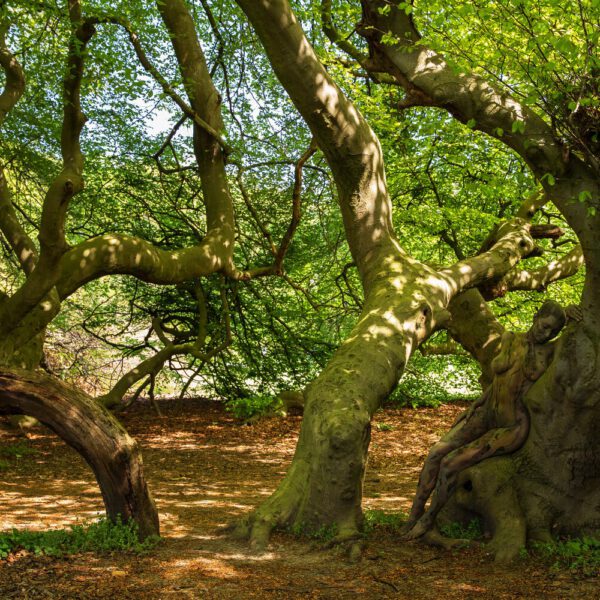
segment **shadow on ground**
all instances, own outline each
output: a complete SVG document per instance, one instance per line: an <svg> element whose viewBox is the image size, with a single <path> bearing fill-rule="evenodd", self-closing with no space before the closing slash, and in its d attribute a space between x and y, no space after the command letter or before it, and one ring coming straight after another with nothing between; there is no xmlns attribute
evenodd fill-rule
<svg viewBox="0 0 600 600"><path fill-rule="evenodd" d="M191 598L394 598L429 599L600 598L597 579L576 580L568 574L556 574L527 561L509 568L495 566L482 549L474 548L449 553L415 544L402 543L389 533L375 531L368 539L361 562L350 564L339 549L322 550L315 541L296 539L291 534L275 533L267 553L254 556L245 545L222 536L219 528L245 515L276 488L292 457L301 418L267 419L250 426L240 425L215 402L201 401L161 401L164 418L157 417L148 405L140 404L123 419L127 428L142 446L149 483L159 509L164 540L149 556L116 555L104 556L82 555L61 559L23 555L0 563L0 598L146 599ZM102 502L90 469L76 453L46 430L36 428L25 444L28 451L0 462L0 530L25 527L36 529L64 527L102 515ZM448 428L462 407L446 406L436 410L391 409L378 413L373 433L364 501L366 509L407 512L420 467L430 445ZM24 444L11 433L0 430L0 445Z"/></svg>

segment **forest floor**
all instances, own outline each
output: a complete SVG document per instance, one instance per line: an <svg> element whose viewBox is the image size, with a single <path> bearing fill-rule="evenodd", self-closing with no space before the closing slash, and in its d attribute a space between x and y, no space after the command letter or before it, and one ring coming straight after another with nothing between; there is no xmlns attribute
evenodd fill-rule
<svg viewBox="0 0 600 600"><path fill-rule="evenodd" d="M600 577L584 577L568 570L556 571L538 560L525 558L510 566L496 566L481 546L449 551L399 541L393 533L377 528L368 536L362 559L352 564L339 549L325 549L316 540L300 539L289 533L275 533L266 553L254 556L246 545L223 536L219 528L245 515L273 491L292 458L301 417L263 419L250 426L242 425L213 401L164 401L160 401L164 417L157 417L150 406L141 403L122 418L127 428L142 446L148 481L160 512L163 540L149 555L117 554L102 556L83 554L58 559L22 553L0 563L0 600L12 598L133 599L356 598L459 599L573 598L600 599ZM57 528L92 519L102 513L102 502L92 474L82 459L47 430L34 429L26 443L32 451L6 463L0 471L0 531L23 526L32 529ZM446 430L463 407L448 404L438 409L386 409L376 413L363 503L366 509L390 512L408 511L419 471L430 445ZM20 442L13 434L0 430L0 445Z"/></svg>

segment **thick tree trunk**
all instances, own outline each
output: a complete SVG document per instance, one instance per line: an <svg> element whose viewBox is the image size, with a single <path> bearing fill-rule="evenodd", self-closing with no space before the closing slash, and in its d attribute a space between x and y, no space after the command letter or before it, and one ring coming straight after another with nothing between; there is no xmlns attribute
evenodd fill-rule
<svg viewBox="0 0 600 600"><path fill-rule="evenodd" d="M374 269L380 276L369 285L361 318L349 336L316 380L305 389L304 417L295 456L286 477L272 497L260 506L242 527L242 533L249 536L255 547L263 547L273 527L291 527L310 532L329 526L335 528L337 542L352 539L358 535L362 519L361 504L363 479L370 436L370 420L372 415L397 382L412 350L434 325L434 312L415 288L413 294L397 295L399 281L415 280L415 274L396 257L397 249L391 245L387 253L381 252L378 260L387 265L385 277L381 276L383 269Z"/></svg>
<svg viewBox="0 0 600 600"><path fill-rule="evenodd" d="M561 338L556 357L548 371L531 389L525 400L531 417L531 427L528 439L522 448L509 457L489 460L462 472L455 497L448 508L445 518L455 519L461 510L481 515L487 530L493 535L492 548L500 560L514 558L526 542L550 541L555 533L576 536L600 533L600 446L597 435L600 425L600 336L584 322L570 325Z"/></svg>
<svg viewBox="0 0 600 600"><path fill-rule="evenodd" d="M305 389L304 419L293 463L284 480L272 497L259 507L241 527L241 533L248 535L255 546L260 548L265 544L273 527L297 527L308 532L327 527L336 529L336 541L342 542L358 537L362 523L362 485L370 436L370 421L373 414L397 383L411 354L438 327L444 324L449 315L445 308L452 293L442 271L436 272L427 266L408 259L396 244L391 243L372 256L364 279L366 294L361 317L351 333L316 380ZM458 269L465 278L467 272L483 277L487 270L481 266L498 256L509 263L508 249L495 246L491 251L462 264ZM514 246L524 251L534 245L529 238L524 250L518 242L522 234L517 234Z"/></svg>
<svg viewBox="0 0 600 600"><path fill-rule="evenodd" d="M464 471L460 477L456 493L442 518L470 517L478 513L492 536L491 546L498 560L513 559L527 542L549 541L557 534L576 536L600 533L600 446L597 435L600 425L600 275L597 245L591 231L581 231L580 237L586 262L586 279L581 305L583 316L582 322L570 324L559 340L554 360L547 371L529 391L525 399L531 422L529 436L524 445L511 456L489 460ZM583 186L593 191L592 202L598 203L597 186L593 180L579 178L571 185L568 181L562 182L564 201ZM591 215L588 227L593 224Z"/></svg>
<svg viewBox="0 0 600 600"><path fill-rule="evenodd" d="M108 517L115 521L119 517L124 520L132 519L138 524L140 539L159 534L158 514L145 480L141 455L137 444L127 433L117 419L86 395L70 388L48 376L38 372L8 370L3 368L0 372L0 413L31 415L47 426L84 457L91 467L99 484Z"/></svg>

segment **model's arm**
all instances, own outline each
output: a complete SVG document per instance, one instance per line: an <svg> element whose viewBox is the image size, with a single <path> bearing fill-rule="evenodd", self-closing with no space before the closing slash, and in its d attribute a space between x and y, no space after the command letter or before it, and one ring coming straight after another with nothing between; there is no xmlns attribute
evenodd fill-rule
<svg viewBox="0 0 600 600"><path fill-rule="evenodd" d="M569 305L564 309L568 325L571 322L579 322L583 319L583 314L581 308L577 305Z"/></svg>

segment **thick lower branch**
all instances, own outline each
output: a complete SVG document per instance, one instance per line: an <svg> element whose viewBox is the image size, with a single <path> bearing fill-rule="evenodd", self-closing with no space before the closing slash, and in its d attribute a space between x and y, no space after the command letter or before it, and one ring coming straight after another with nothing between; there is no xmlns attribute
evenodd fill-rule
<svg viewBox="0 0 600 600"><path fill-rule="evenodd" d="M220 271L230 262L233 249L230 243L231 233L229 227L225 226L221 229L210 231L200 245L173 251L159 249L143 239L121 234L108 234L87 240L72 249L63 256L60 265L60 275L57 286L61 298L67 297L87 282L109 274L129 274L149 283L164 284L176 284Z"/></svg>
<svg viewBox="0 0 600 600"><path fill-rule="evenodd" d="M93 470L101 490L108 516L112 519L133 519L138 525L141 539L159 533L158 514L145 480L141 455L138 446L116 419L87 395L72 389L44 374L37 372L4 370L0 372L0 412L7 414L22 414L31 415L46 425L83 456Z"/></svg>

